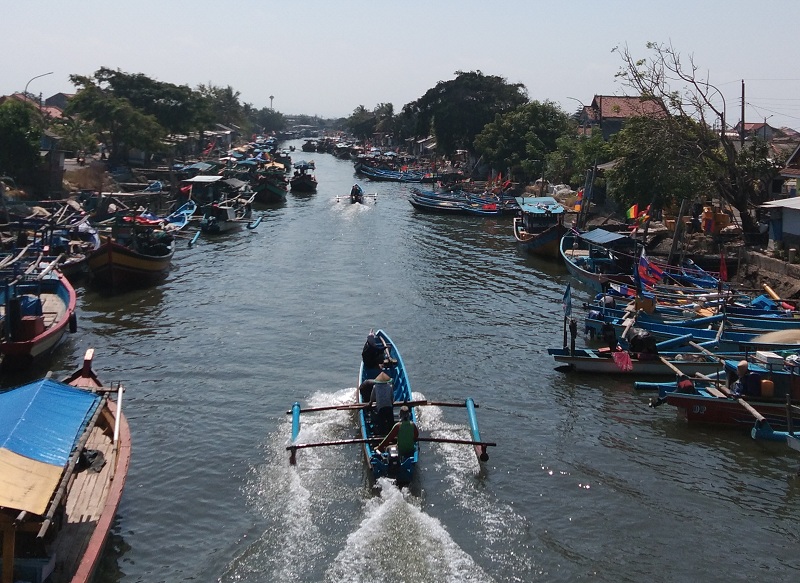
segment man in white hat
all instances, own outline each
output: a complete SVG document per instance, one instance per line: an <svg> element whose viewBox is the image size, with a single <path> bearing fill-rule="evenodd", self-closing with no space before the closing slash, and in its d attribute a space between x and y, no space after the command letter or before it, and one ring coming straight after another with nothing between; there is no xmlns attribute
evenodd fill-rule
<svg viewBox="0 0 800 583"><path fill-rule="evenodd" d="M393 405L394 401L393 388L390 377L386 372L382 371L372 382L372 389L369 402L371 406L373 403L375 407L375 415L376 433L379 435L385 435L394 422Z"/></svg>

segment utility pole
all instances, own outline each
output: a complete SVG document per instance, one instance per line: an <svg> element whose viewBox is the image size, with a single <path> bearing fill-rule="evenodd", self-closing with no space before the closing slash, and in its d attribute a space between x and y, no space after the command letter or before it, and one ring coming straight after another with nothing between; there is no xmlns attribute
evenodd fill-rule
<svg viewBox="0 0 800 583"><path fill-rule="evenodd" d="M740 145L744 148L745 136L745 82L742 78L741 85L741 116L740 139Z"/></svg>

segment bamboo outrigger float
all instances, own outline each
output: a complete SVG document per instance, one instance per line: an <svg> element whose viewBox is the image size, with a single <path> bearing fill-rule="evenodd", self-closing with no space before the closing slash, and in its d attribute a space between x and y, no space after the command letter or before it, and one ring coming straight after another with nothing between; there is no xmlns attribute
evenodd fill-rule
<svg viewBox="0 0 800 583"><path fill-rule="evenodd" d="M413 451L402 454L394 442L382 448L378 447L386 436L387 430L381 423L369 397L357 389L353 404L337 405L303 409L298 401L287 414L292 414L292 432L290 444L286 448L290 453L289 464L296 465L298 449L355 444L363 446L365 460L370 467L372 479L388 477L401 486L409 484L413 479L420 452L419 442L460 444L473 446L480 462L489 461L488 448L497 444L485 441L481 438L475 409L478 407L470 397L463 402L441 402L425 400L413 400L410 385L402 358L394 344L385 332L379 330L373 335L385 354L382 364L376 369L361 363L359 374L359 388L366 382L380 377L381 372L389 376L393 394L392 418L397 421L395 413L398 409L406 408L411 422L416 426L416 409L422 406L466 407L471 440L418 435L415 440ZM360 438L307 443L299 443L300 423L300 414L330 410L355 411L358 415L361 434Z"/></svg>

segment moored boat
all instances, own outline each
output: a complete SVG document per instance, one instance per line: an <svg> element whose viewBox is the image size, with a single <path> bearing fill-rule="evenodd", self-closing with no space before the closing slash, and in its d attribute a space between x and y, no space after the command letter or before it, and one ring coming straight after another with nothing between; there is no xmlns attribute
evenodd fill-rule
<svg viewBox="0 0 800 583"><path fill-rule="evenodd" d="M620 350L612 351L605 349L577 349L573 352L566 348L549 348L548 352L556 362L569 365L570 369L577 372L599 374L618 374L652 376L675 376L674 367L690 375L697 373L708 375L718 372L722 366L717 358L690 352L655 354L638 353ZM662 357L668 362L662 362Z"/></svg>
<svg viewBox="0 0 800 583"><path fill-rule="evenodd" d="M724 375L701 379L685 377L668 383L659 383L637 382L635 385L638 390L658 390L659 397L649 403L653 408L665 403L675 407L678 418L688 423L747 430L754 439L785 441L787 435L779 433L787 428L787 412L786 395L773 394L769 396L762 395L742 397L731 392ZM800 422L800 414L794 413L789 418L795 427ZM800 392L795 392L794 399L800 397Z"/></svg>
<svg viewBox="0 0 800 583"><path fill-rule="evenodd" d="M50 583L89 583L96 569L120 502L129 467L131 443L129 426L121 408L122 387L104 387L90 367L94 350L88 349L82 368L60 382L46 378L0 393L0 489L0 526L3 536L1 581L46 581Z"/></svg>
<svg viewBox="0 0 800 583"><path fill-rule="evenodd" d="M292 192L299 192L312 193L316 192L318 184L316 177L313 173L314 167L311 163L304 161L298 161L294 166L294 172L290 182L290 188Z"/></svg>
<svg viewBox="0 0 800 583"><path fill-rule="evenodd" d="M251 193L250 197L238 196L214 202L204 207L204 213L200 223L200 229L203 233L214 234L226 233L238 228L243 224L249 223L252 216L252 204L255 194Z"/></svg>
<svg viewBox="0 0 800 583"><path fill-rule="evenodd" d="M77 326L76 309L76 293L66 276L54 268L56 262L52 262L48 267L17 277L0 287L2 322L2 335L0 339L0 350L3 368L24 368L35 360L48 354L56 347L68 330L74 332Z"/></svg>
<svg viewBox="0 0 800 583"><path fill-rule="evenodd" d="M175 248L175 235L158 227L146 227L133 224L125 226L116 225L111 234L104 237L100 245L89 257L88 263L92 280L98 285L113 288L137 287L151 285L165 278L170 268Z"/></svg>
<svg viewBox="0 0 800 583"><path fill-rule="evenodd" d="M637 243L629 236L597 228L585 233L569 231L561 238L560 253L569 272L577 279L597 292L601 292L611 283L633 286L634 282L633 275L633 268L637 254Z"/></svg>
<svg viewBox="0 0 800 583"><path fill-rule="evenodd" d="M559 255L559 245L562 238L567 233L567 228L564 224L565 208L552 197L517 197L516 201L520 209L520 216L514 218L513 231L515 238L528 253L539 256L557 259Z"/></svg>

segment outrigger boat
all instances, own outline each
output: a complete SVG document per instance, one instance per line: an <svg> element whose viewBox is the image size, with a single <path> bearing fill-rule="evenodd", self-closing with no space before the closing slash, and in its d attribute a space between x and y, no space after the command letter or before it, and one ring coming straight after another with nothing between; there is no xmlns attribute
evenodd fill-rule
<svg viewBox="0 0 800 583"><path fill-rule="evenodd" d="M349 196L349 200L351 204L358 204L356 203L365 204L365 199L372 198L374 202L377 202L377 193L365 193L361 187L357 184L352 187ZM336 196L336 202L348 198L345 196Z"/></svg>
<svg viewBox="0 0 800 583"><path fill-rule="evenodd" d="M88 583L96 569L120 502L129 466L131 442L129 427L121 408L122 386L105 387L98 379L91 367L94 350L89 348L85 355L82 368L60 382L47 377L0 394L0 529L3 541L1 557L0 582L33 581Z"/></svg>
<svg viewBox="0 0 800 583"><path fill-rule="evenodd" d="M295 465L297 450L305 448L351 444L362 445L365 459L370 468L370 473L373 479L384 477L392 479L400 486L409 484L414 476L420 453L419 443L415 444L413 455L403 457L399 453L396 445L391 445L383 450L376 449L385 436L380 431L376 412L362 396L357 387L354 404L302 409L299 402L295 402L288 414L292 414L292 433L291 442L286 448L290 453L290 464ZM488 460L488 447L497 443L482 441L475 411L478 406L470 397L463 402L436 402L425 400L413 400L411 388L404 362L394 343L384 331L378 330L375 334L376 343L384 348L385 356L383 368L368 368L362 360L358 377L358 386L384 372L391 378L395 411L404 406L408 408L411 420L416 425L416 407L433 405L437 406L466 407L471 435L471 440L430 437L419 437L416 442L436 442L469 445L473 446L479 461L484 462ZM326 410L351 410L357 412L360 428L360 438L312 443L298 443L301 414Z"/></svg>

